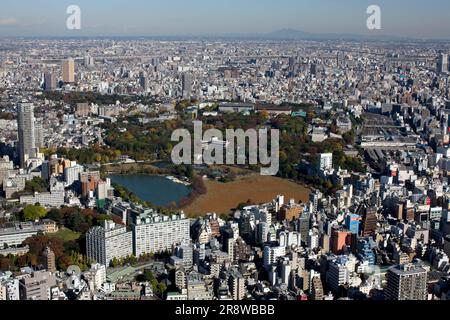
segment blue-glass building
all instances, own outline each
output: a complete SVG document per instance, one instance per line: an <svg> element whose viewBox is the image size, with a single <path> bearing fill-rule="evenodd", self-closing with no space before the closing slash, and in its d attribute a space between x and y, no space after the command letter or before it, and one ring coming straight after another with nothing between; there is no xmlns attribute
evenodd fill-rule
<svg viewBox="0 0 450 320"><path fill-rule="evenodd" d="M345 223L346 227L352 234L356 234L356 236L359 232L360 218L360 216L356 214L350 214L346 216Z"/></svg>

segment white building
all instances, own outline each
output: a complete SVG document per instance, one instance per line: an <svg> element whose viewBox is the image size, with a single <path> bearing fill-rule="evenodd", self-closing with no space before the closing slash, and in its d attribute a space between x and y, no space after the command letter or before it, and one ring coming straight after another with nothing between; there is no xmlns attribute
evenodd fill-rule
<svg viewBox="0 0 450 320"><path fill-rule="evenodd" d="M356 268L356 257L352 255L348 256L340 256L329 264L329 270L327 275L328 279L327 280L329 284L331 289L338 291L340 286L350 283L353 274Z"/></svg>
<svg viewBox="0 0 450 320"><path fill-rule="evenodd" d="M64 205L65 201L64 195L65 197L64 191L55 191L57 192L52 192L36 193L33 195L20 196L20 203L26 205L30 204L33 205L37 203L45 207L53 207L58 208Z"/></svg>
<svg viewBox="0 0 450 320"><path fill-rule="evenodd" d="M104 221L103 227L95 227L90 229L86 235L87 257L108 267L113 258L120 259L132 255L133 252L132 247L132 232L126 230L126 227L122 225L117 225L111 221Z"/></svg>
<svg viewBox="0 0 450 320"><path fill-rule="evenodd" d="M166 301L179 301L188 300L187 290L185 288L181 293L177 292L171 292L167 293Z"/></svg>
<svg viewBox="0 0 450 320"><path fill-rule="evenodd" d="M267 269L273 264L275 263L278 257L282 257L286 255L286 250L285 246L279 246L275 247L265 246L264 249L264 267Z"/></svg>
<svg viewBox="0 0 450 320"><path fill-rule="evenodd" d="M22 245L22 242L26 239L33 236L37 235L39 231L44 231L44 225L36 225L31 222L27 222L17 223L19 222L12 224L8 225L0 226L0 245L2 246L6 243L9 247Z"/></svg>
<svg viewBox="0 0 450 320"><path fill-rule="evenodd" d="M318 233L313 231L314 230L310 230L308 235L308 239L307 244L309 249L313 250L319 247L319 235Z"/></svg>
<svg viewBox="0 0 450 320"><path fill-rule="evenodd" d="M144 214L136 218L136 223L132 226L133 230L133 244L135 256L139 257L141 254L160 252L171 250L173 245L179 244L190 241L190 222L183 214L173 215L171 217L165 216L155 213Z"/></svg>
<svg viewBox="0 0 450 320"><path fill-rule="evenodd" d="M84 167L80 165L74 164L73 166L64 169L64 178L65 184L66 186L70 186L76 181L80 180L80 173L84 172Z"/></svg>
<svg viewBox="0 0 450 320"><path fill-rule="evenodd" d="M106 281L106 269L105 265L104 265L97 263L92 265L90 270L85 274L87 276L89 284L91 291L97 291L101 289L103 285Z"/></svg>
<svg viewBox="0 0 450 320"><path fill-rule="evenodd" d="M319 166L319 170L322 172L331 171L333 168L333 154L331 153L322 153L321 155L320 153Z"/></svg>

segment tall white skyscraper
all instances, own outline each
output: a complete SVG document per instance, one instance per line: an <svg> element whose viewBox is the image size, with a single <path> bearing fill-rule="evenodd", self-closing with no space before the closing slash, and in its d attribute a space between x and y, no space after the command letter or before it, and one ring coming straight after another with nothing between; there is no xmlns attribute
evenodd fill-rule
<svg viewBox="0 0 450 320"><path fill-rule="evenodd" d="M20 165L23 169L25 167L27 159L31 158L36 156L36 144L35 127L34 108L33 104L29 103L21 103L17 105L18 119L18 136L19 142L18 146Z"/></svg>
<svg viewBox="0 0 450 320"><path fill-rule="evenodd" d="M449 64L448 66L449 59L448 54L442 53L440 53L438 57L437 66L437 73L445 73L449 71Z"/></svg>

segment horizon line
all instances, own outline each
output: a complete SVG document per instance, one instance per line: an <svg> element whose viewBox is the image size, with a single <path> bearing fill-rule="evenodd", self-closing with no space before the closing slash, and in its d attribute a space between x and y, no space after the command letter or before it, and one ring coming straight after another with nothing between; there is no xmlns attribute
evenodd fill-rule
<svg viewBox="0 0 450 320"><path fill-rule="evenodd" d="M450 36L446 37L419 37L388 34L380 34L378 30L370 34L345 32L341 33L323 32L319 33L304 31L300 29L286 28L281 28L276 30L268 32L250 33L252 32L235 32L208 34L195 33L189 34L169 34L125 35L115 34L103 35L99 34L88 35L84 34L76 35L63 34L55 35L0 35L0 39L29 38L51 39L52 38L132 38L219 38L223 38L253 40L272 40L323 41L330 40L353 41L357 40L372 41L419 41L417 42L432 41L439 42L446 41L450 41ZM289 35L283 35L282 32L289 33L294 33Z"/></svg>

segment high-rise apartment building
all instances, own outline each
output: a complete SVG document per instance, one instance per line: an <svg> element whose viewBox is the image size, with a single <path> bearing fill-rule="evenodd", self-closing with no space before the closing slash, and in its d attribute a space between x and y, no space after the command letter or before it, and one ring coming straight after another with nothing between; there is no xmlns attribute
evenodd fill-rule
<svg viewBox="0 0 450 320"><path fill-rule="evenodd" d="M144 72L142 70L139 74L139 82L140 86L144 91L147 90L148 86L148 81L146 76Z"/></svg>
<svg viewBox="0 0 450 320"><path fill-rule="evenodd" d="M39 149L44 147L44 130L43 123L42 119L36 119L35 124L35 147L36 147L38 151Z"/></svg>
<svg viewBox="0 0 450 320"><path fill-rule="evenodd" d="M233 270L235 272L231 272L231 274L228 281L228 285L230 290L230 294L231 294L233 300L243 300L245 296L245 280L243 276L238 272Z"/></svg>
<svg viewBox="0 0 450 320"><path fill-rule="evenodd" d="M301 216L298 218L297 223L297 229L301 236L301 242L305 244L307 243L307 241L310 229L310 221L311 217L310 213L306 212L303 212Z"/></svg>
<svg viewBox="0 0 450 320"><path fill-rule="evenodd" d="M393 267L389 269L386 275L387 281L387 285L385 291L385 296L387 300L427 300L427 272L424 268L411 264L406 264Z"/></svg>
<svg viewBox="0 0 450 320"><path fill-rule="evenodd" d="M264 266L268 271L272 265L275 264L278 258L281 257L285 256L286 252L286 248L283 246L272 246L266 245L263 250L263 256Z"/></svg>
<svg viewBox="0 0 450 320"><path fill-rule="evenodd" d="M182 98L185 99L190 99L192 95L193 78L191 74L187 73L184 73L182 76Z"/></svg>
<svg viewBox="0 0 450 320"><path fill-rule="evenodd" d="M317 74L317 70L318 68L317 64L313 63L310 66L310 74L314 76Z"/></svg>
<svg viewBox="0 0 450 320"><path fill-rule="evenodd" d="M66 83L74 83L75 81L75 63L73 59L69 58L69 59L63 61L62 64L62 74L63 82Z"/></svg>
<svg viewBox="0 0 450 320"><path fill-rule="evenodd" d="M89 104L90 103L77 103L75 113L75 115L80 117L84 117L88 116L91 112L91 108Z"/></svg>
<svg viewBox="0 0 450 320"><path fill-rule="evenodd" d="M281 208L278 216L279 220L285 220L292 221L299 218L302 213L304 208L300 205L295 203L290 203L285 205Z"/></svg>
<svg viewBox="0 0 450 320"><path fill-rule="evenodd" d="M57 86L57 82L55 74L51 72L48 72L44 74L44 90L47 91L52 91L56 90Z"/></svg>
<svg viewBox="0 0 450 320"><path fill-rule="evenodd" d="M156 213L146 214L144 213L136 218L136 223L132 225L133 233L133 244L135 256L139 257L141 254L162 252L171 250L173 245L187 243L190 241L190 225L189 220L183 214L173 215L170 217L161 215Z"/></svg>
<svg viewBox="0 0 450 320"><path fill-rule="evenodd" d="M349 283L352 270L354 270L354 264L356 260L354 256L350 256L342 255L335 260L331 261L329 265L329 269L327 275L327 281L331 289L336 292L339 292L342 286L344 286Z"/></svg>
<svg viewBox="0 0 450 320"><path fill-rule="evenodd" d="M133 252L132 247L132 232L127 230L125 226L121 225L117 225L111 221L104 221L103 227L93 227L87 232L86 237L87 257L107 267L114 258L119 259L132 255Z"/></svg>
<svg viewBox="0 0 450 320"><path fill-rule="evenodd" d="M449 58L448 54L442 53L440 53L438 57L437 66L437 73L447 73L449 70Z"/></svg>
<svg viewBox="0 0 450 320"><path fill-rule="evenodd" d="M89 271L84 273L84 275L88 282L91 290L99 290L103 287L102 286L106 281L106 266L97 263L92 265L90 270Z"/></svg>
<svg viewBox="0 0 450 320"><path fill-rule="evenodd" d="M17 105L18 119L18 133L19 143L18 148L19 153L20 167L24 168L28 159L36 156L36 146L35 127L34 108L33 104L29 103L21 103Z"/></svg>
<svg viewBox="0 0 450 320"><path fill-rule="evenodd" d="M64 171L64 177L65 185L67 186L71 186L75 181L79 181L80 179L80 174L84 172L84 167L80 165L75 164L70 167L65 168Z"/></svg>

